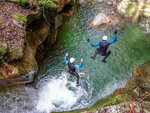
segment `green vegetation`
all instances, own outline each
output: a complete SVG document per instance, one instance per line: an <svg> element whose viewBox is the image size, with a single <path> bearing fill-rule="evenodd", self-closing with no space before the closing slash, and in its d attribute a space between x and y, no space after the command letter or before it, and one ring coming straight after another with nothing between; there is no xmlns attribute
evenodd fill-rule
<svg viewBox="0 0 150 113"><path fill-rule="evenodd" d="M0 43L0 54L2 55L6 54L7 50L7 44L5 43Z"/></svg>
<svg viewBox="0 0 150 113"><path fill-rule="evenodd" d="M18 0L16 1L24 5L26 3L28 3L28 0Z"/></svg>
<svg viewBox="0 0 150 113"><path fill-rule="evenodd" d="M39 2L38 3L46 8L57 8L57 4L56 4L50 0L39 0ZM55 1L56 1L57 0L55 0Z"/></svg>
<svg viewBox="0 0 150 113"><path fill-rule="evenodd" d="M23 48L19 48L16 50L12 49L14 48L8 47L8 52L10 53L9 58L11 60L17 59L22 57L23 55Z"/></svg>
<svg viewBox="0 0 150 113"><path fill-rule="evenodd" d="M127 11L128 9L128 15L130 16L134 16L136 14L138 7L138 5L129 4Z"/></svg>
<svg viewBox="0 0 150 113"><path fill-rule="evenodd" d="M21 21L22 24L25 25L27 21L27 17L25 15L17 13L16 13L12 15L13 18L19 21Z"/></svg>
<svg viewBox="0 0 150 113"><path fill-rule="evenodd" d="M18 70L21 75L25 75L26 73L22 70L18 69L20 70Z"/></svg>

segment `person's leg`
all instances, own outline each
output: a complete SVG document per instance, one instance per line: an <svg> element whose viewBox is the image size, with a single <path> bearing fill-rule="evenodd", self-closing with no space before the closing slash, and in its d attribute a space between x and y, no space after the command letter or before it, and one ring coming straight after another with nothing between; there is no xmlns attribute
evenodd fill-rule
<svg viewBox="0 0 150 113"><path fill-rule="evenodd" d="M105 56L102 60L102 62L106 63L106 61L105 61L107 57L111 54L111 51L107 51Z"/></svg>
<svg viewBox="0 0 150 113"><path fill-rule="evenodd" d="M74 72L73 76L74 75L75 75L77 79L77 85L79 85L79 76L77 72Z"/></svg>
<svg viewBox="0 0 150 113"><path fill-rule="evenodd" d="M99 49L101 48L97 48L93 57L92 55L91 57L94 61L94 58L95 60L97 53L98 55L100 50Z"/></svg>

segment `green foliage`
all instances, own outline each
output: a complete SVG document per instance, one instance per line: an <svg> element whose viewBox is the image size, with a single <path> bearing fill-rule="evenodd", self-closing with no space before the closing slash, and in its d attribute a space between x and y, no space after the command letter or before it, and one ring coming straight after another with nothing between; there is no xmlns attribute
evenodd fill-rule
<svg viewBox="0 0 150 113"><path fill-rule="evenodd" d="M27 21L27 17L25 15L17 13L15 13L11 16L15 19L21 21L22 24L25 25Z"/></svg>
<svg viewBox="0 0 150 113"><path fill-rule="evenodd" d="M23 4L28 3L28 0L17 0L17 2L20 2L18 3L25 5Z"/></svg>
<svg viewBox="0 0 150 113"><path fill-rule="evenodd" d="M57 4L54 3L50 0L39 0L39 2L38 3L46 8L55 8L56 9L57 8Z"/></svg>
<svg viewBox="0 0 150 113"><path fill-rule="evenodd" d="M7 44L5 43L0 43L0 54L3 55L7 52Z"/></svg>

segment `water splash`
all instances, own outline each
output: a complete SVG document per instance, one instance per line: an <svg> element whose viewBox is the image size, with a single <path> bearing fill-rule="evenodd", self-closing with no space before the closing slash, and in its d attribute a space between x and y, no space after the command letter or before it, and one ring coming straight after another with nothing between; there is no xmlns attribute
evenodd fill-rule
<svg viewBox="0 0 150 113"><path fill-rule="evenodd" d="M39 100L36 107L39 111L46 112L48 113L52 111L59 111L61 108L61 112L63 110L72 110L70 109L74 106L78 106L77 105L78 100L87 92L81 87L76 87L76 81L68 81L68 78L66 74L64 73L61 74L63 75L58 78L54 77L44 86L39 89Z"/></svg>

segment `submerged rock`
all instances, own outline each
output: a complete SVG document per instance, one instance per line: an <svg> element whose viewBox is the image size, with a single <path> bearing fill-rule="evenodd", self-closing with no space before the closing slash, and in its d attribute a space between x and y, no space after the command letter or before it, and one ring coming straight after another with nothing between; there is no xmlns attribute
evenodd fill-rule
<svg viewBox="0 0 150 113"><path fill-rule="evenodd" d="M105 14L101 13L100 13L90 22L89 26L90 24L90 27L97 27L95 28L101 27L107 24L112 22L112 19L111 18L106 16Z"/></svg>

